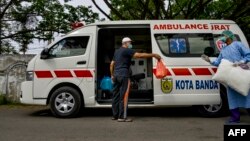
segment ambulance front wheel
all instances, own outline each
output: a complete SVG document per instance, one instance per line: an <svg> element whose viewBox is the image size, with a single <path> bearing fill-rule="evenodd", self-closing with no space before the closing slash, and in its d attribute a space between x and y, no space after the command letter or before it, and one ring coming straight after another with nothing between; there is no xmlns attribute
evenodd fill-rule
<svg viewBox="0 0 250 141"><path fill-rule="evenodd" d="M221 88L220 92L221 100L220 104L212 105L208 105L196 106L196 108L200 115L206 117L218 117L227 115L229 112L228 103L227 99L226 90L225 88Z"/></svg>
<svg viewBox="0 0 250 141"><path fill-rule="evenodd" d="M59 88L52 93L50 100L50 107L51 111L56 117L67 118L73 117L77 116L80 111L81 107L81 100L80 93L75 89L71 87L65 86Z"/></svg>

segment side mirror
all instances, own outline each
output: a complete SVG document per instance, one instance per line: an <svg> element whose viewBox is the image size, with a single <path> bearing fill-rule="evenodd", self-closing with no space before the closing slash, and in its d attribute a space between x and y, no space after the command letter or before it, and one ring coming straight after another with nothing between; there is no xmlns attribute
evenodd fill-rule
<svg viewBox="0 0 250 141"><path fill-rule="evenodd" d="M49 49L47 48L45 48L41 53L40 59L48 59L49 57Z"/></svg>
<svg viewBox="0 0 250 141"><path fill-rule="evenodd" d="M204 54L210 57L213 56L215 51L214 52L214 48L210 47L206 47L204 50Z"/></svg>

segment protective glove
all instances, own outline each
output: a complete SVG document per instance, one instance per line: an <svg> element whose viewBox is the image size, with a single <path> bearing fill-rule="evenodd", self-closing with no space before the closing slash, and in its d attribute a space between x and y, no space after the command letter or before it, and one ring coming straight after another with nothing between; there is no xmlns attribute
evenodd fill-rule
<svg viewBox="0 0 250 141"><path fill-rule="evenodd" d="M242 65L240 64L244 64L244 61L237 61L233 63L233 66L236 67Z"/></svg>
<svg viewBox="0 0 250 141"><path fill-rule="evenodd" d="M245 70L250 70L250 68L248 64L240 64L240 67Z"/></svg>
<svg viewBox="0 0 250 141"><path fill-rule="evenodd" d="M207 55L203 54L202 56L201 54L201 58L206 61L206 62L211 63L210 59Z"/></svg>

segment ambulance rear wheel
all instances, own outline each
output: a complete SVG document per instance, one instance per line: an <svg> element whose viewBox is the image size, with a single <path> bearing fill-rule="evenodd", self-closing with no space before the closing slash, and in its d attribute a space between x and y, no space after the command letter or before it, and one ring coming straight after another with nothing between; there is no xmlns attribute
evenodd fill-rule
<svg viewBox="0 0 250 141"><path fill-rule="evenodd" d="M221 100L220 104L208 105L206 105L196 106L196 108L200 115L204 117L218 117L227 115L229 111L227 98L226 91L225 89L221 89L220 94L221 92L220 97L221 95Z"/></svg>
<svg viewBox="0 0 250 141"><path fill-rule="evenodd" d="M51 111L56 117L67 118L73 117L77 116L81 108L81 100L80 93L75 89L71 87L65 86L59 88L53 92L50 101L50 107Z"/></svg>

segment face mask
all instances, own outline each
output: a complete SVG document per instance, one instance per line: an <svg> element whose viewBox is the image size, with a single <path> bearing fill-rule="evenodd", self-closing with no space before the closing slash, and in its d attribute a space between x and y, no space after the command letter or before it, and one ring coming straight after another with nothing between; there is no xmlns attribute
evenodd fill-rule
<svg viewBox="0 0 250 141"><path fill-rule="evenodd" d="M222 37L218 40L220 40L225 43L227 39L225 36Z"/></svg>
<svg viewBox="0 0 250 141"><path fill-rule="evenodd" d="M130 49L134 48L133 47L132 44L129 44L128 47Z"/></svg>

